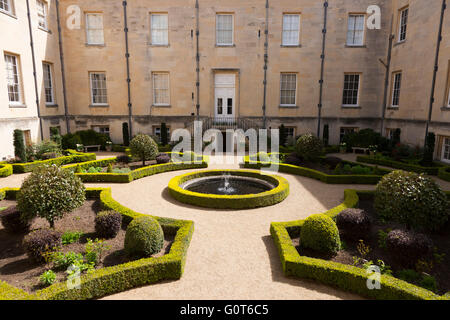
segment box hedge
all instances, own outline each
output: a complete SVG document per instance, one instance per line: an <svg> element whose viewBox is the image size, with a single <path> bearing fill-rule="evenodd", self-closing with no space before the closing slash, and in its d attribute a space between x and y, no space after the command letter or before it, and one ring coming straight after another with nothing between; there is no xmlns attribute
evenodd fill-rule
<svg viewBox="0 0 450 320"><path fill-rule="evenodd" d="M159 222L165 234L171 234L175 236L172 244L169 253L163 256L146 258L115 266L97 269L91 273L81 276L81 284L79 289L69 289L65 282L57 283L30 295L0 280L0 299L17 300L21 299L46 300L77 300L94 299L164 280L173 280L180 279L183 273L188 249L194 229L194 223L191 221L151 216ZM85 191L88 199L100 199L103 209L116 211L122 214L124 222L128 223L136 217L144 215L123 206L113 199L109 188L90 188ZM19 189L4 188L0 190L0 198L14 199Z"/></svg>
<svg viewBox="0 0 450 320"><path fill-rule="evenodd" d="M438 173L438 177L443 180L448 181L450 182L450 167L442 167L444 168L440 168Z"/></svg>
<svg viewBox="0 0 450 320"><path fill-rule="evenodd" d="M270 232L278 250L284 274L288 276L311 279L369 298L386 300L413 299L450 299L450 295L439 296L432 292L388 275L381 275L380 281L381 289L370 290L367 286L368 275L364 269L335 262L302 256L298 252L292 242L292 237L299 236L304 220L289 222L273 222L270 228ZM353 190L345 190L345 198L344 203L324 213L334 219L338 213L347 208L353 208L357 206L360 198L373 196L373 191L367 191L361 192Z"/></svg>
<svg viewBox="0 0 450 320"><path fill-rule="evenodd" d="M5 177L7 177L13 174L13 168L11 164L0 164L0 178Z"/></svg>
<svg viewBox="0 0 450 320"><path fill-rule="evenodd" d="M406 163L398 161L383 159L379 159L374 157L368 156L357 156L357 162L380 165L397 169L419 173L425 173L425 174L437 176L439 171L442 166L437 165L433 167L424 167L419 165L411 164Z"/></svg>

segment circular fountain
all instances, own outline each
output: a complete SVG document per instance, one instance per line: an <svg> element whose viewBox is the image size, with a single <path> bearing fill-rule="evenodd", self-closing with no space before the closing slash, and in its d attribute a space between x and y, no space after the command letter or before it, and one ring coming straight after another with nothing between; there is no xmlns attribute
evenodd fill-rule
<svg viewBox="0 0 450 320"><path fill-rule="evenodd" d="M172 179L169 184L169 192L172 197L181 202L193 205L204 207L222 209L248 209L273 205L282 201L289 195L289 183L283 178L276 175L272 175L262 174L258 171L242 170L211 170L186 174Z"/></svg>

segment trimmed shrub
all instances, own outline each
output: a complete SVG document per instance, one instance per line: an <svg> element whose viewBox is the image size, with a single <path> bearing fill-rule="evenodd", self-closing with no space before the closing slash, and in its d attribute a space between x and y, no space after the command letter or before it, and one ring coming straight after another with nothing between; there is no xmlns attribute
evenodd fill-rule
<svg viewBox="0 0 450 320"><path fill-rule="evenodd" d="M392 220L404 224L407 228L422 229L432 231L438 230L448 221L449 215L449 202L446 195L435 181L430 178L414 173L402 171L395 171L383 177L376 187L374 206L380 217L386 220Z"/></svg>
<svg viewBox="0 0 450 320"><path fill-rule="evenodd" d="M69 133L67 134L62 136L62 148L65 149L73 149L75 150L77 146L77 144L82 144L82 141L80 136L74 133Z"/></svg>
<svg viewBox="0 0 450 320"><path fill-rule="evenodd" d="M323 133L323 143L325 147L328 147L329 145L329 126L327 123L325 126L324 124Z"/></svg>
<svg viewBox="0 0 450 320"><path fill-rule="evenodd" d="M422 162L421 160L420 165L425 166L432 166L433 164L433 159L435 147L435 142L436 138L434 133L430 132L427 136L426 141L426 146L424 152Z"/></svg>
<svg viewBox="0 0 450 320"><path fill-rule="evenodd" d="M129 156L127 155L122 155L117 157L117 162L121 163L126 164L130 163L131 160Z"/></svg>
<svg viewBox="0 0 450 320"><path fill-rule="evenodd" d="M284 162L287 164L293 165L295 166L299 166L299 167L303 165L303 160L295 153L291 153L285 158Z"/></svg>
<svg viewBox="0 0 450 320"><path fill-rule="evenodd" d="M169 155L165 153L160 153L162 154L158 154L156 158L157 164L163 164L168 163L172 160L171 159Z"/></svg>
<svg viewBox="0 0 450 320"><path fill-rule="evenodd" d="M162 228L156 220L149 216L139 216L131 221L127 228L124 245L126 253L132 256L143 256L148 257L161 251L164 243L164 236Z"/></svg>
<svg viewBox="0 0 450 320"><path fill-rule="evenodd" d="M279 145L282 146L286 146L288 136L287 133L286 126L285 128L284 124L281 124L280 128L279 126Z"/></svg>
<svg viewBox="0 0 450 320"><path fill-rule="evenodd" d="M54 127L50 127L50 137L52 141L56 143L60 148L62 144L62 136L61 136L59 131L58 128Z"/></svg>
<svg viewBox="0 0 450 320"><path fill-rule="evenodd" d="M85 200L85 188L81 180L70 170L64 169L55 165L38 167L30 176L25 179L17 196L18 207L22 214L22 218L28 220L37 217L45 218L53 229L55 221L63 217L63 215L81 206Z"/></svg>
<svg viewBox="0 0 450 320"><path fill-rule="evenodd" d="M340 241L339 232L335 222L328 216L323 214L315 214L306 219L300 231L300 245L305 248L309 248L321 252L329 254L336 254L340 249Z"/></svg>
<svg viewBox="0 0 450 320"><path fill-rule="evenodd" d="M161 144L164 146L168 144L168 135L166 123L161 123L161 128L160 126L161 134Z"/></svg>
<svg viewBox="0 0 450 320"><path fill-rule="evenodd" d="M302 136L297 140L296 148L296 152L298 156L308 161L313 161L318 159L321 155L323 151L323 145L321 140L313 135L309 133Z"/></svg>
<svg viewBox="0 0 450 320"><path fill-rule="evenodd" d="M26 150L23 131L19 129L16 129L15 131L14 129L13 140L15 157L19 159L20 159L21 162L26 162L27 160Z"/></svg>
<svg viewBox="0 0 450 320"><path fill-rule="evenodd" d="M341 159L337 157L326 157L323 161L324 164L328 166L329 166L330 170L332 170L336 169L337 166L342 163L342 159Z"/></svg>
<svg viewBox="0 0 450 320"><path fill-rule="evenodd" d="M150 136L143 134L139 134L131 140L130 145L131 152L133 156L139 158L142 162L145 167L145 161L155 159L158 152L158 146L154 140Z"/></svg>
<svg viewBox="0 0 450 320"><path fill-rule="evenodd" d="M423 234L417 233L411 231L399 230L394 230L389 232L386 238L386 245L392 256L404 265L409 266L414 266L418 260L431 254L433 246L432 240Z"/></svg>
<svg viewBox="0 0 450 320"><path fill-rule="evenodd" d="M28 220L22 221L21 214L17 207L18 206L11 206L6 209L0 212L0 217L2 224L6 231L13 233L27 233L30 229L32 221Z"/></svg>
<svg viewBox="0 0 450 320"><path fill-rule="evenodd" d="M120 230L122 222L122 217L120 213L113 211L103 211L98 213L95 219L95 226L96 234L101 238L108 239L115 238Z"/></svg>
<svg viewBox="0 0 450 320"><path fill-rule="evenodd" d="M366 238L370 229L371 222L370 218L366 212L362 209L348 208L339 213L336 218L336 223L340 232L345 238L357 240Z"/></svg>
<svg viewBox="0 0 450 320"><path fill-rule="evenodd" d="M127 122L123 122L125 123L122 123L122 127L123 141L123 145L125 146L129 146L130 140L129 126Z"/></svg>
<svg viewBox="0 0 450 320"><path fill-rule="evenodd" d="M29 257L30 258L39 263L45 262L47 253L56 251L62 246L61 233L57 231L50 229L39 229L34 231L26 236L23 241L23 247Z"/></svg>

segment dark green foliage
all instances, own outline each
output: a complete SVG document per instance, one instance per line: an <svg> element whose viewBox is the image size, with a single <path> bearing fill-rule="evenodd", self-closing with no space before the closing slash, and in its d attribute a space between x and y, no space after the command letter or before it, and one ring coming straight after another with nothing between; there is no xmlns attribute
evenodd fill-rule
<svg viewBox="0 0 450 320"><path fill-rule="evenodd" d="M378 146L379 151L385 150L388 146L388 140L380 135L381 134L371 129L363 129L358 132L350 133L344 136L342 142L346 143L348 151L353 147L358 147L367 148L370 146Z"/></svg>
<svg viewBox="0 0 450 320"><path fill-rule="evenodd" d="M51 285L52 284L56 281L56 274L51 270L49 270L45 272L39 278L42 285L47 286Z"/></svg>
<svg viewBox="0 0 450 320"><path fill-rule="evenodd" d="M156 160L158 164L162 164L169 163L171 160L170 156L168 154L164 153L161 153L157 155Z"/></svg>
<svg viewBox="0 0 450 320"><path fill-rule="evenodd" d="M368 235L370 229L371 223L370 217L368 215L364 210L360 209L352 208L348 208L339 213L336 218L336 223L341 235L346 238L356 240L365 239Z"/></svg>
<svg viewBox="0 0 450 320"><path fill-rule="evenodd" d="M120 230L122 222L122 217L120 213L113 211L103 211L98 213L95 219L95 228L97 236L104 239L110 239L115 238Z"/></svg>
<svg viewBox="0 0 450 320"><path fill-rule="evenodd" d="M405 266L414 266L419 259L426 257L432 253L433 244L430 238L422 234L404 230L394 230L389 232L386 238L386 244L387 248L394 258Z"/></svg>
<svg viewBox="0 0 450 320"><path fill-rule="evenodd" d="M280 139L279 145L282 146L286 146L287 140L287 131L285 126L283 125L285 124L281 124L281 126L279 128L279 141Z"/></svg>
<svg viewBox="0 0 450 320"><path fill-rule="evenodd" d="M22 214L22 218L28 220L37 217L45 218L53 229L55 221L61 218L64 214L68 213L81 206L85 200L85 187L81 181L72 171L64 169L55 165L43 166L38 168L29 176L24 181L17 197L18 207Z"/></svg>
<svg viewBox="0 0 450 320"><path fill-rule="evenodd" d="M143 134L138 134L131 140L130 145L130 149L133 156L141 160L145 167L145 160L154 160L158 152L158 146L154 140L150 136Z"/></svg>
<svg viewBox="0 0 450 320"><path fill-rule="evenodd" d="M18 206L11 206L6 209L0 212L0 217L2 224L6 231L13 233L27 233L30 229L32 221L30 220L25 220L25 221L21 218L21 214L17 207Z"/></svg>
<svg viewBox="0 0 450 320"><path fill-rule="evenodd" d="M435 147L435 142L436 138L434 133L430 132L427 136L426 140L426 144L424 152L423 158L420 164L423 166L432 166L433 164L433 159Z"/></svg>
<svg viewBox="0 0 450 320"><path fill-rule="evenodd" d="M83 234L82 232L75 232L67 231L62 234L62 244L65 245L66 245L78 242Z"/></svg>
<svg viewBox="0 0 450 320"><path fill-rule="evenodd" d="M76 149L76 144L83 144L84 146L93 145L99 145L103 148L105 148L107 142L111 140L109 138L106 134L99 133L93 130L82 130L77 132L73 134L71 133L67 134L62 137L62 143L63 149Z"/></svg>
<svg viewBox="0 0 450 320"><path fill-rule="evenodd" d="M65 149L72 149L76 150L77 144L82 144L82 142L81 137L77 134L73 133L69 133L67 134L62 136L62 148Z"/></svg>
<svg viewBox="0 0 450 320"><path fill-rule="evenodd" d="M121 163L126 164L130 163L131 160L129 156L127 155L122 155L117 157L117 162Z"/></svg>
<svg viewBox="0 0 450 320"><path fill-rule="evenodd" d="M402 171L395 171L383 177L377 186L375 196L374 206L380 217L388 221L395 221L403 224L408 228L420 230L437 231L448 221L449 215L449 203L446 195L435 181L430 178L414 173Z"/></svg>
<svg viewBox="0 0 450 320"><path fill-rule="evenodd" d="M438 175L440 168L439 166L431 167L424 167L417 164L397 161L391 160L389 159L365 156L358 156L356 161L360 162L390 167L407 171L410 171L418 173L424 173L430 175Z"/></svg>
<svg viewBox="0 0 450 320"><path fill-rule="evenodd" d="M412 269L404 269L406 270L401 270L398 272L397 272L396 276L400 279L410 283L415 283L420 280L421 276L421 275L414 270Z"/></svg>
<svg viewBox="0 0 450 320"><path fill-rule="evenodd" d="M127 122L123 122L125 123L122 123L122 127L123 141L123 145L125 146L129 146L130 140L129 126Z"/></svg>
<svg viewBox="0 0 450 320"><path fill-rule="evenodd" d="M330 170L335 170L338 165L342 163L342 159L341 159L337 157L326 157L323 161L324 164L328 166Z"/></svg>
<svg viewBox="0 0 450 320"><path fill-rule="evenodd" d="M285 158L284 163L296 166L302 166L303 164L303 160L295 153L291 153Z"/></svg>
<svg viewBox="0 0 450 320"><path fill-rule="evenodd" d="M437 290L437 283L436 279L432 276L428 275L424 275L422 279L419 284L422 287L433 292L436 292Z"/></svg>
<svg viewBox="0 0 450 320"><path fill-rule="evenodd" d="M402 129L398 128L394 130L393 137L391 142L392 146L394 146L400 143L401 141L401 130Z"/></svg>
<svg viewBox="0 0 450 320"><path fill-rule="evenodd" d="M39 263L45 262L48 253L53 251L57 251L62 245L61 237L61 233L57 231L50 229L39 229L34 231L26 236L23 241L23 245L24 249L29 257L30 258Z"/></svg>
<svg viewBox="0 0 450 320"><path fill-rule="evenodd" d="M335 222L328 216L323 214L315 214L306 219L300 231L300 245L305 248L309 248L321 252L328 254L336 254L340 249L340 241L339 232Z"/></svg>
<svg viewBox="0 0 450 320"><path fill-rule="evenodd" d="M21 162L27 162L26 149L25 144L23 131L18 129L17 128L14 132L13 138L14 150L16 159L20 159Z"/></svg>
<svg viewBox="0 0 450 320"><path fill-rule="evenodd" d="M325 147L328 147L329 143L329 126L327 123L325 126L324 124L323 135L323 143Z"/></svg>
<svg viewBox="0 0 450 320"><path fill-rule="evenodd" d="M323 146L321 140L312 134L305 134L298 139L296 145L296 152L299 157L307 161L316 161L322 154L323 150Z"/></svg>
<svg viewBox="0 0 450 320"><path fill-rule="evenodd" d="M161 133L161 144L164 146L168 144L168 132L167 128L166 123L161 123L161 129L160 127Z"/></svg>
<svg viewBox="0 0 450 320"><path fill-rule="evenodd" d="M66 269L70 266L76 263L76 262L83 261L83 255L79 253L71 252L64 253L60 252L56 252L52 255L51 260L53 261L55 268L60 270L62 269Z"/></svg>
<svg viewBox="0 0 450 320"><path fill-rule="evenodd" d="M50 137L52 141L56 143L60 148L62 144L62 136L60 134L58 129L54 127L51 127L50 130Z"/></svg>
<svg viewBox="0 0 450 320"><path fill-rule="evenodd" d="M141 216L136 218L128 225L126 233L124 247L128 255L133 256L148 257L161 251L164 243L164 236L162 228L156 220L149 216Z"/></svg>

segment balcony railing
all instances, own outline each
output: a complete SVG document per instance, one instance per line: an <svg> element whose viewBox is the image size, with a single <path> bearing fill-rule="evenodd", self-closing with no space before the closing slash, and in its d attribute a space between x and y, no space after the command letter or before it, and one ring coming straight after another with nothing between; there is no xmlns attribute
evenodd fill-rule
<svg viewBox="0 0 450 320"><path fill-rule="evenodd" d="M234 130L241 129L245 132L249 129L253 129L257 130L261 128L261 126L258 122L248 118L240 117L235 118L233 117L203 117L198 120L202 122L202 126L203 132L210 129L217 129L223 131L230 129ZM191 134L194 132L194 121L187 123L186 127L190 130Z"/></svg>

